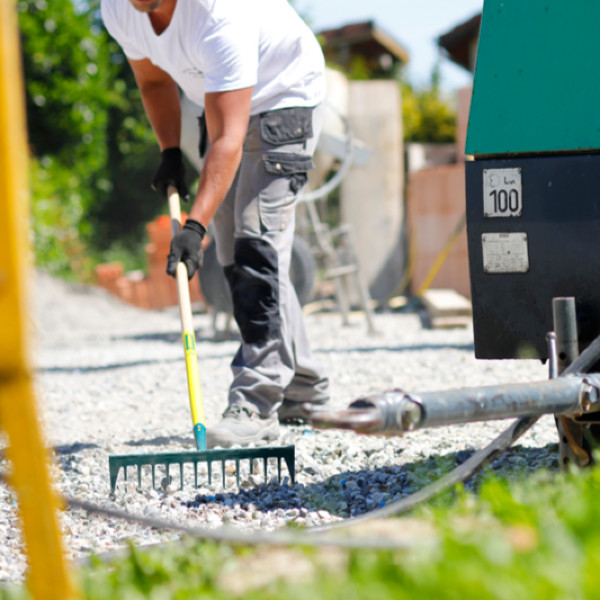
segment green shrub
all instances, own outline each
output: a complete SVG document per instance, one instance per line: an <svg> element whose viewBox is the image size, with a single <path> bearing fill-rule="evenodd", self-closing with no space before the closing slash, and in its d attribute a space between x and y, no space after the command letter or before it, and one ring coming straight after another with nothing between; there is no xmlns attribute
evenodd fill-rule
<svg viewBox="0 0 600 600"><path fill-rule="evenodd" d="M156 168L158 149L141 103L131 70L120 48L108 35L99 19L98 0L82 3L69 0L19 0L18 4L23 63L29 144L31 153L31 188L35 253L38 266L57 275L89 280L92 265L117 242L135 256L143 250L143 227L159 210L160 199L149 188L152 170ZM145 191L144 201L137 201L141 190Z"/></svg>
<svg viewBox="0 0 600 600"><path fill-rule="evenodd" d="M80 276L89 272L89 258L87 257L86 242L88 227L84 219L85 207L90 203L90 194L80 177L69 168L61 164L55 159L46 157L39 161L35 159L30 163L31 183L33 243L37 264L49 272L62 277L73 278L75 273Z"/></svg>
<svg viewBox="0 0 600 600"><path fill-rule="evenodd" d="M189 539L145 550L131 543L127 556L109 563L95 559L77 574L87 600L190 599L233 600L239 598L250 600L372 600L472 600L592 600L600 596L598 589L600 561L600 468L594 467L578 473L558 474L540 472L516 482L508 482L488 475L477 495L457 488L454 503L442 502L419 507L409 518L390 520L386 531L403 530L411 521L426 524L429 535L416 535L412 548L393 550L351 550L292 548L246 548ZM14 600L22 597L20 590L2 590L0 598ZM361 535L368 534L363 525Z"/></svg>

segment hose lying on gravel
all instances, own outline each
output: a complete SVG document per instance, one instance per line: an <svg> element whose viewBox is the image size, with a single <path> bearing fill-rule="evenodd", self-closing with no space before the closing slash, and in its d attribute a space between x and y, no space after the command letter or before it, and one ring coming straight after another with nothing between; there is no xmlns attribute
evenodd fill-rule
<svg viewBox="0 0 600 600"><path fill-rule="evenodd" d="M83 501L71 498L65 498L65 502L72 509L80 509L90 513L110 518L122 519L156 529L170 530L195 538L244 546L257 546L261 545L276 546L294 546L331 547L381 549L409 549L421 544L420 541L395 540L370 537L351 538L327 535L321 535L321 528L314 528L304 533L288 531L279 531L268 533L255 532L250 534L244 534L232 528L224 526L214 530L187 526L170 521L139 516L103 507Z"/></svg>
<svg viewBox="0 0 600 600"><path fill-rule="evenodd" d="M449 473L407 497L365 514L337 523L311 529L305 533L297 533L285 532L242 534L223 528L217 530L183 527L175 523L133 516L119 511L109 510L74 499L66 499L68 506L111 517L127 519L156 528L169 529L200 538L246 545L290 545L333 546L349 548L405 548L414 546L417 542L410 544L405 540L401 542L386 539L360 538L341 538L337 536L324 536L323 533L333 530L347 529L359 523L406 513L419 505L432 499L446 490L460 483L464 483L483 468L487 464L495 460L535 424L539 417L522 417L513 423L489 444ZM600 360L600 336L560 375L565 376L576 373L586 373Z"/></svg>
<svg viewBox="0 0 600 600"><path fill-rule="evenodd" d="M168 530L201 539L247 546L260 545L283 546L297 545L302 546L332 546L346 548L408 549L424 543L420 540L398 540L369 537L343 536L329 533L333 530L347 530L359 523L405 513L459 483L464 483L491 461L495 460L538 421L538 417L523 417L513 423L489 444L451 472L413 494L384 507L344 521L319 527L314 527L304 532L280 532L243 534L231 528L223 527L216 529L190 527L171 521L138 516L122 511L112 509L67 496L63 498L64 505L74 510L81 510L108 518L124 520L158 530ZM562 376L577 373L586 373L600 360L600 336L565 370ZM0 481L7 483L8 476L0 474Z"/></svg>
<svg viewBox="0 0 600 600"><path fill-rule="evenodd" d="M515 422L488 445L452 471L434 482L430 483L414 494L376 510L338 523L312 528L304 532L287 532L253 533L245 534L231 528L225 527L214 529L190 527L171 521L135 515L130 513L105 507L82 500L67 496L62 497L62 504L73 510L80 510L103 517L122 520L159 530L167 530L180 533L194 538L246 546L268 545L273 546L297 546L384 549L409 549L421 544L420 540L409 541L366 537L343 537L326 533L332 530L350 529L354 525L367 521L405 513L430 500L456 484L465 482L485 466L503 453L537 421L539 417L523 417ZM8 484L8 477L4 474L0 474L0 481Z"/></svg>
<svg viewBox="0 0 600 600"><path fill-rule="evenodd" d="M65 503L71 508L84 510L90 513L125 520L157 529L164 529L181 532L192 537L221 542L226 542L248 546L262 545L281 546L297 545L302 546L331 546L347 548L396 549L408 549L421 543L378 538L350 537L342 537L322 534L332 530L348 529L358 523L408 512L417 506L432 499L444 491L459 483L465 482L485 466L503 453L537 421L539 417L524 417L514 423L488 445L451 472L406 498L360 516L351 518L339 523L313 528L305 532L280 532L244 534L225 527L214 530L183 526L173 522L132 515L124 512L106 508L73 498L64 498Z"/></svg>

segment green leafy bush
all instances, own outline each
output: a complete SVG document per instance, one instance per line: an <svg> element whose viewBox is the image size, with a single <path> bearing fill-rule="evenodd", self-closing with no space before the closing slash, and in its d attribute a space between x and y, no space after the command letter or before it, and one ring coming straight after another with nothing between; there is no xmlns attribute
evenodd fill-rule
<svg viewBox="0 0 600 600"><path fill-rule="evenodd" d="M437 502L420 507L409 517L390 520L378 529L361 529L361 536L384 530L388 539L396 529L400 534L416 523L424 524L408 549L388 550L359 550L292 548L249 548L187 540L145 550L131 544L127 557L107 563L93 558L91 566L81 570L78 575L84 597L88 600L187 599L233 600L240 597L249 600L332 600L340 598L355 600L431 600L585 600L599 597L598 582L600 570L600 467L594 467L581 472L564 474L541 472L512 483L488 474L477 495L460 488L455 491L453 502ZM0 598L16 600L22 591L0 592Z"/></svg>
<svg viewBox="0 0 600 600"><path fill-rule="evenodd" d="M80 177L72 170L54 159L46 157L41 160L32 159L30 167L31 181L33 241L37 263L50 272L65 277L72 277L74 273L81 274L89 270L89 261L84 240L88 237L87 224L84 219L85 207L90 203L90 194Z"/></svg>
<svg viewBox="0 0 600 600"><path fill-rule="evenodd" d="M29 141L31 153L31 182L34 242L37 265L55 274L83 279L89 278L93 262L103 260L103 254L115 244L135 254L143 247L145 223L157 214L162 200L148 189L152 171L156 167L158 150L144 112L131 70L118 46L108 35L99 19L98 0L80 4L69 0L20 0L18 4L23 60ZM144 201L140 201L140 189L145 191Z"/></svg>
<svg viewBox="0 0 600 600"><path fill-rule="evenodd" d="M456 108L453 101L446 97L441 88L439 68L435 67L432 73L430 85L423 87L416 87L406 80L401 83L402 95L402 107L404 134L405 141L409 142L432 143L453 143L456 139Z"/></svg>

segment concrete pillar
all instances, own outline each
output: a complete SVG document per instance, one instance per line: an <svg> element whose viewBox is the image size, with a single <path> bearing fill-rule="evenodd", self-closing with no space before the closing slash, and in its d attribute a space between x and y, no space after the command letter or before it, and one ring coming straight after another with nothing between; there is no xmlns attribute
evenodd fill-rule
<svg viewBox="0 0 600 600"><path fill-rule="evenodd" d="M349 90L348 117L353 133L372 153L368 164L364 167L354 166L343 181L341 191L341 221L352 225L361 271L373 299L380 301L385 300L402 280L404 265L404 253L402 240L404 171L403 162L403 137L400 88L396 81L360 81L350 83Z"/></svg>

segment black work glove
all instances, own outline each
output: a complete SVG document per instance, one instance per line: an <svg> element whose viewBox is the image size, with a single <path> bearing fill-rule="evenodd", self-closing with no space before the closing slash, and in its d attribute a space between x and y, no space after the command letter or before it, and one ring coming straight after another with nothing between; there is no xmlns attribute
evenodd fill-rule
<svg viewBox="0 0 600 600"><path fill-rule="evenodd" d="M167 274L173 277L176 276L177 265L182 262L186 265L188 273L188 280L192 278L195 273L202 264L203 258L202 242L207 229L200 223L192 219L188 219L181 231L174 236L171 242L170 248L170 252L167 258Z"/></svg>
<svg viewBox="0 0 600 600"><path fill-rule="evenodd" d="M185 180L185 167L182 158L182 153L179 147L166 148L161 153L161 161L152 181L152 188L158 192L164 197L167 197L167 190L170 185L176 187L181 199L185 201L189 200L189 192Z"/></svg>

